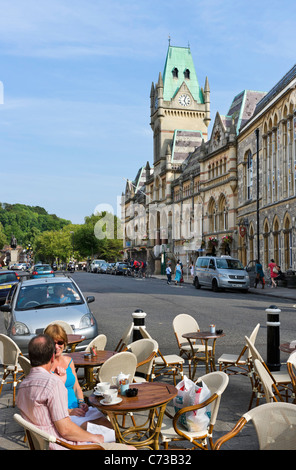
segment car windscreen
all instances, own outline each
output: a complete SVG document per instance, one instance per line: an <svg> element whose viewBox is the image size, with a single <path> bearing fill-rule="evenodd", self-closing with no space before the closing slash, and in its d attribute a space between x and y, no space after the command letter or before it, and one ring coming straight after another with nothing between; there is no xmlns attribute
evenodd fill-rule
<svg viewBox="0 0 296 470"><path fill-rule="evenodd" d="M35 266L34 270L37 271L50 271L52 270L51 266L47 265L44 265L40 266Z"/></svg>
<svg viewBox="0 0 296 470"><path fill-rule="evenodd" d="M220 269L225 269L240 270L244 270L244 268L242 264L239 260L233 259L217 259L216 262L217 268Z"/></svg>
<svg viewBox="0 0 296 470"><path fill-rule="evenodd" d="M0 274L0 284L9 283L9 282L13 282L17 281L17 277L16 277L15 273L2 273L4 274Z"/></svg>
<svg viewBox="0 0 296 470"><path fill-rule="evenodd" d="M83 304L83 299L73 283L66 282L64 283L49 283L31 286L32 285L25 286L21 286L16 303L16 310L24 310L48 308L79 304Z"/></svg>

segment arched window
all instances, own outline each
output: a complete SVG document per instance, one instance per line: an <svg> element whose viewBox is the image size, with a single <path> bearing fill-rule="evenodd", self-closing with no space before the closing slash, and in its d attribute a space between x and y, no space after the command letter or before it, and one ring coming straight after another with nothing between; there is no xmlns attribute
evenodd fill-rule
<svg viewBox="0 0 296 470"><path fill-rule="evenodd" d="M280 244L279 227L279 223L277 217L274 222L273 228L274 246L274 255L273 257L275 261L275 263L279 265L280 263Z"/></svg>
<svg viewBox="0 0 296 470"><path fill-rule="evenodd" d="M184 78L186 79L190 79L190 73L189 69L185 69L184 74Z"/></svg>
<svg viewBox="0 0 296 470"><path fill-rule="evenodd" d="M178 78L178 69L175 67L172 71L173 78Z"/></svg>
<svg viewBox="0 0 296 470"><path fill-rule="evenodd" d="M215 201L212 197L211 199L208 206L208 217L209 223L208 228L210 233L215 232L216 230L216 216Z"/></svg>
<svg viewBox="0 0 296 470"><path fill-rule="evenodd" d="M284 221L284 262L285 264L284 269L286 270L292 266L292 233L290 217L287 214Z"/></svg>
<svg viewBox="0 0 296 470"><path fill-rule="evenodd" d="M251 151L249 151L247 157L247 198L248 200L252 199L252 195L253 177L253 160Z"/></svg>
<svg viewBox="0 0 296 470"><path fill-rule="evenodd" d="M264 239L264 265L267 266L268 266L269 260L269 226L267 220L264 223L264 231L263 235Z"/></svg>
<svg viewBox="0 0 296 470"><path fill-rule="evenodd" d="M228 228L228 211L226 205L226 199L224 195L221 195L219 202L219 230L222 231L227 230Z"/></svg>

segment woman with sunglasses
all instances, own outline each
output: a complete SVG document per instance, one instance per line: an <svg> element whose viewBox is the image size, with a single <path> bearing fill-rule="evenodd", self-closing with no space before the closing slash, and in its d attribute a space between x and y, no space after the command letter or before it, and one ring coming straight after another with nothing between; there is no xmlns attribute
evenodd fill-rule
<svg viewBox="0 0 296 470"><path fill-rule="evenodd" d="M82 390L79 384L73 361L69 356L63 354L65 348L67 344L67 335L63 327L57 324L51 324L45 329L44 333L50 336L53 340L55 344L55 360L52 366L52 373L58 375L65 385L68 392L68 407L71 420L80 426L89 421L111 428L111 424L99 410L93 407L90 407L85 403Z"/></svg>

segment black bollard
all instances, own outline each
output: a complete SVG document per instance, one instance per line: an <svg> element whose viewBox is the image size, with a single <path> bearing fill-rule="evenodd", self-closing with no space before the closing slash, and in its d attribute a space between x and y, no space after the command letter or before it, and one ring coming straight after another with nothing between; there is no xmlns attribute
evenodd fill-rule
<svg viewBox="0 0 296 470"><path fill-rule="evenodd" d="M268 312L267 313L267 359L266 363L270 371L279 371L281 367L280 358L280 326L279 315L281 311L276 305L272 305L264 311Z"/></svg>
<svg viewBox="0 0 296 470"><path fill-rule="evenodd" d="M142 311L144 310L138 309L132 314L133 320L133 341L136 341L143 338L139 329L139 328L141 325L144 329L145 327L145 321L146 313Z"/></svg>

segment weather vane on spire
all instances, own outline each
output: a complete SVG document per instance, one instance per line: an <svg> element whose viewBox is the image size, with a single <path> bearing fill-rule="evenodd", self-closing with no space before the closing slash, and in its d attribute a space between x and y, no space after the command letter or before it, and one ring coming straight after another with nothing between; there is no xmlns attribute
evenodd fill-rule
<svg viewBox="0 0 296 470"><path fill-rule="evenodd" d="M168 39L169 45L170 47L171 38L169 34Z"/></svg>

